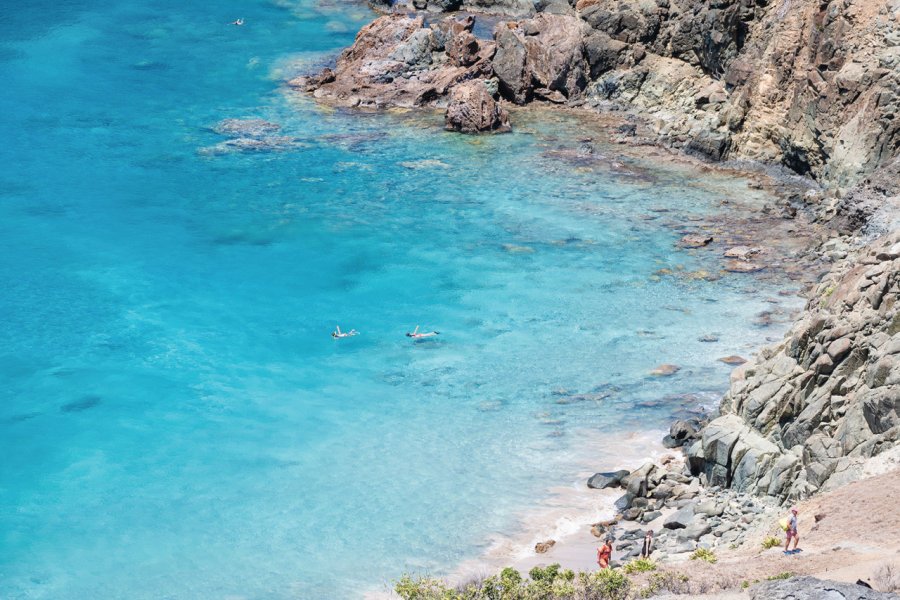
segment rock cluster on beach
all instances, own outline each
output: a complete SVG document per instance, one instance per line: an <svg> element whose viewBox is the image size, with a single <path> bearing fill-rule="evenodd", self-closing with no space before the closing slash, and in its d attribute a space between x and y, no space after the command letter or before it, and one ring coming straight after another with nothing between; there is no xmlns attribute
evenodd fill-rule
<svg viewBox="0 0 900 600"><path fill-rule="evenodd" d="M639 556L646 530L656 530L653 557L660 560L675 555L692 553L699 548L711 549L741 543L746 533L775 522L779 510L775 502L716 487L702 487L699 479L686 472L678 462L671 462L666 465L647 463L638 469L623 476L621 472L595 474L588 482L589 487L602 488L624 487L625 492L616 502L617 516L614 520L595 524L591 532L597 537L613 536L615 543L617 561L623 562Z"/></svg>

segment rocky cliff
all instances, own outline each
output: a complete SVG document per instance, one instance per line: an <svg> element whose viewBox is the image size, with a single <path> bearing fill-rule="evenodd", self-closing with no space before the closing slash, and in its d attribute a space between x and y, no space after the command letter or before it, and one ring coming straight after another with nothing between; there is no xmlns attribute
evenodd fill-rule
<svg viewBox="0 0 900 600"><path fill-rule="evenodd" d="M393 12L361 30L355 44L340 57L335 70L294 81L294 85L314 92L318 98L350 106L446 106L452 88L469 79L484 78L498 99L517 104L540 101L606 110L628 110L643 116L653 134L664 143L716 159L745 158L780 164L839 188L847 188L897 155L900 139L900 0L431 0L410 0L410 4L379 5ZM471 15L461 20L439 13L458 10L499 12L508 18L495 26L492 39L479 39L473 32Z"/></svg>
<svg viewBox="0 0 900 600"><path fill-rule="evenodd" d="M819 490L832 488L857 478L864 460L894 446L900 438L900 254L900 235L894 233L864 247L841 261L813 292L801 319L796 322L780 344L763 349L754 361L733 371L731 388L722 401L722 414L703 429L702 438L686 448L692 472L707 483L787 500L807 497Z"/></svg>

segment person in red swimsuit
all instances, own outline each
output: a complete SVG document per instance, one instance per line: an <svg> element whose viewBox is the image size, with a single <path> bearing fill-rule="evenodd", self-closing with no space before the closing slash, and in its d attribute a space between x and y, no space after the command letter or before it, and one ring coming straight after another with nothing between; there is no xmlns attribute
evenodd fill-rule
<svg viewBox="0 0 900 600"><path fill-rule="evenodd" d="M597 561L601 570L609 568L609 564L611 556L613 550L612 543L613 542L612 538L608 538L603 545L598 548L597 553Z"/></svg>

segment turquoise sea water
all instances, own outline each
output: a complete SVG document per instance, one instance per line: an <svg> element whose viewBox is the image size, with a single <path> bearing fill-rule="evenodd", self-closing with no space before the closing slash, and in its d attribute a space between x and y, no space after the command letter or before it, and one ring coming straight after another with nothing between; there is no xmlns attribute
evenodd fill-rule
<svg viewBox="0 0 900 600"><path fill-rule="evenodd" d="M653 275L660 268L717 271L716 259L676 248L676 225L719 212L721 200L757 202L743 182L615 155L616 150L595 138L598 159L577 156L588 127L574 117L518 114L513 135L474 139L441 132L440 115L356 114L327 110L282 91L278 80L301 66L328 60L371 15L358 5L256 0L246 3L72 0L22 3L0 18L0 162L0 598L350 598L408 571L445 572L479 552L549 485L567 483L591 453L616 454L616 448L587 448L574 431L585 426L605 433L655 428L724 389L729 368L714 359L735 352L746 354L773 333L753 323L785 283L729 274L714 282ZM253 116L277 122L296 143L278 152L218 152L217 121ZM436 340L415 344L402 334L417 325L442 332ZM648 379L647 372L664 361L683 367L673 378ZM337 342L328 336L336 324L362 335ZM703 333L717 333L719 344L699 343ZM567 393L595 394L575 402ZM244 28L225 25L242 16Z"/></svg>

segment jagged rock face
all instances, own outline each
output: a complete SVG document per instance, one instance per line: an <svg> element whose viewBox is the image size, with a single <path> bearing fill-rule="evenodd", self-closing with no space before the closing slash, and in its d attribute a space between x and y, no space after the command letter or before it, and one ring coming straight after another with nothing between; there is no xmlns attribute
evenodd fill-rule
<svg viewBox="0 0 900 600"><path fill-rule="evenodd" d="M895 18L900 11L900 0L873 0L869 2L802 0L759 2L755 0L617 0L613 2L579 0L580 15L590 27L628 45L617 64L602 78L602 68L593 68L596 101L637 107L656 120L656 129L663 139L678 147L690 147L713 158L742 157L783 163L799 173L847 187L895 155L900 136L900 119L895 119L900 103L900 24ZM717 83L719 92L704 97L698 92ZM646 51L656 59L647 63L639 58Z"/></svg>
<svg viewBox="0 0 900 600"><path fill-rule="evenodd" d="M353 45L341 54L333 71L327 69L317 76L292 80L289 85L311 92L315 97L338 105L384 107L389 106L412 107L438 103L445 99L453 87L461 82L490 74L490 60L494 52L494 43L476 40L472 34L473 18L443 21L429 27L422 16L415 17L393 14L382 16L360 30Z"/></svg>
<svg viewBox="0 0 900 600"><path fill-rule="evenodd" d="M708 483L788 499L804 498L819 490L832 488L858 477L856 469L861 461L893 446L900 437L900 244L900 234L892 234L871 245L863 253L843 262L814 292L803 315L778 346L764 349L755 361L735 369L730 390L723 399L722 414L704 429L699 451L693 447L688 453L693 472L704 474Z"/></svg>
<svg viewBox="0 0 900 600"><path fill-rule="evenodd" d="M509 113L491 96L485 81L480 79L466 82L455 86L450 95L450 100L445 117L445 129L466 133L497 132L510 132Z"/></svg>
<svg viewBox="0 0 900 600"><path fill-rule="evenodd" d="M593 0L466 0L461 7L530 18L497 24L494 43L476 39L470 25L445 40L447 27L398 14L383 17L361 30L355 44L342 55L332 76L298 80L297 85L339 105L410 106L442 103L457 82L496 74L503 97L518 104L539 100L576 105L586 102L600 109L617 108L636 109L648 119L650 128L667 144L716 159L745 158L784 164L797 172L846 188L890 161L900 148L900 5L898 0ZM431 0L427 10L450 10L458 5L450 0Z"/></svg>
<svg viewBox="0 0 900 600"><path fill-rule="evenodd" d="M582 26L578 19L571 16L542 13L533 19L517 22L500 22L495 33L497 48L493 61L493 69L501 84L501 92L515 102L522 105L534 97L561 103L579 97L587 84L590 71L585 55Z"/></svg>
<svg viewBox="0 0 900 600"><path fill-rule="evenodd" d="M775 2L756 12L740 54L728 65L723 79L734 87L730 99L731 111L729 126L733 134L733 151L739 155L782 162L796 171L847 186L896 154L900 124L894 116L900 104L900 25L895 18L900 10L899 0L873 0L866 2L795 0L791 3Z"/></svg>
<svg viewBox="0 0 900 600"><path fill-rule="evenodd" d="M898 596L892 593L879 592L856 584L835 582L822 580L807 576L793 577L783 581L766 582L755 586L751 589L751 600L768 600L776 598L795 600L895 600Z"/></svg>

